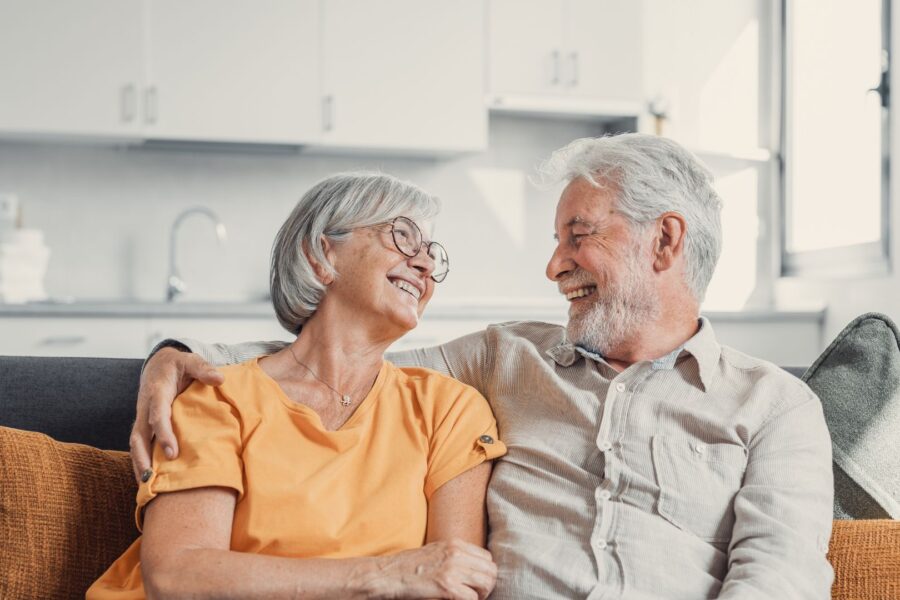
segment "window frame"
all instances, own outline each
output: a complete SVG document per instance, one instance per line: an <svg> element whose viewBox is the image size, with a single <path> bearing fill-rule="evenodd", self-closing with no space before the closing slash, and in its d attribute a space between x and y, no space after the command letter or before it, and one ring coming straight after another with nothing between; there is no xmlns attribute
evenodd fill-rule
<svg viewBox="0 0 900 600"><path fill-rule="evenodd" d="M830 278L883 275L891 272L890 191L891 166L890 147L891 100L890 87L891 61L891 0L882 0L881 25L883 61L881 79L874 91L878 92L881 99L881 236L878 241L800 252L792 252L787 249L791 227L790 194L792 174L789 163L792 153L789 123L791 119L790 98L792 90L791 63L789 39L792 23L792 0L781 0L781 109L779 166L780 176L780 273L782 277L808 276Z"/></svg>

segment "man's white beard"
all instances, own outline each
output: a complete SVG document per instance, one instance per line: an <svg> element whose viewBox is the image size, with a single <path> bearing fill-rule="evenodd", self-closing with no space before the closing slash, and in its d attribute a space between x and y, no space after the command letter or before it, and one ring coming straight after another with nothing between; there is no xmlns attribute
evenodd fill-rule
<svg viewBox="0 0 900 600"><path fill-rule="evenodd" d="M624 268L618 281L606 276L605 288L598 286L591 305L570 317L567 326L567 334L569 341L586 349L604 356L615 354L615 350L631 337L648 321L657 319L660 314L659 296L651 280L652 271L642 258L640 246L636 245L626 253ZM582 281L584 272L575 274L575 280Z"/></svg>

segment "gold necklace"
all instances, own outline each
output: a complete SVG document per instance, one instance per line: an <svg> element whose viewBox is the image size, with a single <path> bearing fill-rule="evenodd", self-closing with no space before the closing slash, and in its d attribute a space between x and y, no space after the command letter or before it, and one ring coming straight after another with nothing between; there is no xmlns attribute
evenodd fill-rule
<svg viewBox="0 0 900 600"><path fill-rule="evenodd" d="M343 394L323 380L309 367L298 359L293 351L293 345L287 347L291 355L296 362L310 373L314 378L334 392L340 399L341 404L346 407L352 405L352 399L349 394Z"/></svg>

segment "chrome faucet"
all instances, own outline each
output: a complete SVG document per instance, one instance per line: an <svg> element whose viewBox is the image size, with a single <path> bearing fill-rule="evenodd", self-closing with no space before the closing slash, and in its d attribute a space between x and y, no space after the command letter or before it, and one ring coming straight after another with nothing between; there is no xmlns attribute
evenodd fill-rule
<svg viewBox="0 0 900 600"><path fill-rule="evenodd" d="M178 229L183 221L192 214L201 214L206 216L214 223L217 239L221 245L227 238L227 232L225 226L214 212L206 207L198 206L186 209L179 214L174 221L170 231L169 270L167 281L166 301L171 302L187 289L187 285L180 276L177 266L176 253L176 241Z"/></svg>

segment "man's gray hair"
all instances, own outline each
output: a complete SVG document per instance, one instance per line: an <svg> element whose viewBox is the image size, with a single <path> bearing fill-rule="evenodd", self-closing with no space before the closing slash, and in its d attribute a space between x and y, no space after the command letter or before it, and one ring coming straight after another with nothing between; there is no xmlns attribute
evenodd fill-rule
<svg viewBox="0 0 900 600"><path fill-rule="evenodd" d="M611 187L617 191L617 208L636 229L649 224L665 212L672 211L679 213L685 218L687 225L684 247L688 287L698 302L702 302L721 252L721 200L714 188L712 174L695 156L675 142L665 138L646 134L632 133L612 136L579 139L556 151L541 167L542 173L555 182L583 178L599 188Z"/></svg>
<svg viewBox="0 0 900 600"><path fill-rule="evenodd" d="M303 324L315 312L327 289L318 278L306 252L334 277L340 276L325 255L321 241L326 238L333 244L339 244L347 239L354 228L388 222L399 216L406 216L421 225L433 219L441 209L439 200L413 184L382 173L348 172L331 176L317 183L305 193L280 229L273 244L270 275L270 293L277 318L283 327L293 333L299 333Z"/></svg>

